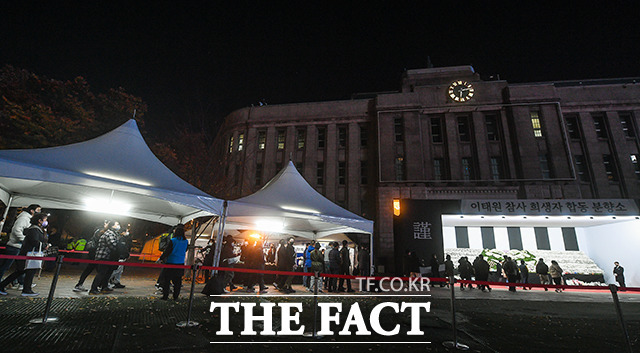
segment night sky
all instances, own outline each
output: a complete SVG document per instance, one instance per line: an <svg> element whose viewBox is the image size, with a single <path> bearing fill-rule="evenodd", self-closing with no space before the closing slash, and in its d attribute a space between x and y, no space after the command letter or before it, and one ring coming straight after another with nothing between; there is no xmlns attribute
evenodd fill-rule
<svg viewBox="0 0 640 353"><path fill-rule="evenodd" d="M231 111L263 101L270 104L341 99L348 99L353 93L398 90L403 69L426 68L428 55L435 66L472 65L484 77L496 74L510 82L531 82L557 80L640 76L640 27L637 22L640 9L638 2L604 2L600 5L583 2L542 3L451 2L445 7L427 1L346 2L268 1L256 2L238 1L170 2L150 1L106 2L97 6L94 1L75 2L43 1L33 3L25 1L4 1L0 7L0 65L8 64L59 80L67 80L83 75L97 92L120 86L149 104L148 124L167 127L186 118L204 116L212 121L219 120Z"/></svg>

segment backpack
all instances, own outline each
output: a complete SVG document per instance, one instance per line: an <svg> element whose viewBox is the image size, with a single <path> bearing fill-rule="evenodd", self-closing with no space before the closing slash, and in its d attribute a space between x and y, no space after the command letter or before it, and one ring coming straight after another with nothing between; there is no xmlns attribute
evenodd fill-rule
<svg viewBox="0 0 640 353"><path fill-rule="evenodd" d="M160 237L159 244L159 250L161 251L165 251L167 248L171 240L171 235L169 234L164 234Z"/></svg>
<svg viewBox="0 0 640 353"><path fill-rule="evenodd" d="M115 253L117 254L119 260L120 259L125 259L129 257L130 255L130 248L127 240L125 237L121 237L118 241L116 245Z"/></svg>

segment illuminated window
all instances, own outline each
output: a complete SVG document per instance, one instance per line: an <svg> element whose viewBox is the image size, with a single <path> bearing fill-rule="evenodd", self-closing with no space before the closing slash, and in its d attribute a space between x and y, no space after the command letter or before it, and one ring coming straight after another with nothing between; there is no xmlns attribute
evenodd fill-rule
<svg viewBox="0 0 640 353"><path fill-rule="evenodd" d="M230 136L229 143L229 153L232 153L233 151L234 137L232 136L234 135Z"/></svg>
<svg viewBox="0 0 640 353"><path fill-rule="evenodd" d="M400 214L400 200L396 199L394 199L393 202L393 211L395 216L399 216Z"/></svg>
<svg viewBox="0 0 640 353"><path fill-rule="evenodd" d="M264 150L266 146L266 131L262 130L259 130L258 133L258 139L257 137L258 145L258 149L260 150Z"/></svg>
<svg viewBox="0 0 640 353"><path fill-rule="evenodd" d="M285 148L285 144L286 138L285 131L284 129L281 129L277 130L277 149L280 150L284 149Z"/></svg>
<svg viewBox="0 0 640 353"><path fill-rule="evenodd" d="M238 137L238 151L242 151L243 150L244 138L244 134L242 133L240 133Z"/></svg>
<svg viewBox="0 0 640 353"><path fill-rule="evenodd" d="M297 148L300 149L304 149L306 137L306 131L303 129L298 129L297 132Z"/></svg>
<svg viewBox="0 0 640 353"><path fill-rule="evenodd" d="M531 113L530 111L530 116L535 137L541 137L543 136L542 131L541 122L539 114L540 113L536 111L532 111Z"/></svg>

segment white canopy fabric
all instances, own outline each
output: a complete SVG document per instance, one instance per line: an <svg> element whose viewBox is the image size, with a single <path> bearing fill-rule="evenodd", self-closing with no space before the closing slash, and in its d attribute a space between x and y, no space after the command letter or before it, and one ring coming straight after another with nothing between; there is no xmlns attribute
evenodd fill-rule
<svg viewBox="0 0 640 353"><path fill-rule="evenodd" d="M320 239L332 234L345 233L358 233L371 234L373 230L373 221L367 220L355 214L340 207L324 197L311 187L299 173L291 161L281 171L260 190L255 193L237 200L228 202L225 229L242 229L259 230L276 233L280 232L310 239Z"/></svg>
<svg viewBox="0 0 640 353"><path fill-rule="evenodd" d="M191 185L177 176L158 160L148 147L140 133L135 120L130 120L123 125L108 133L88 141L58 147L22 150L0 150L0 200L12 206L25 206L34 202L46 208L65 209L79 209L107 213L124 214L137 218L171 225L202 216L221 214L223 201L209 195Z"/></svg>

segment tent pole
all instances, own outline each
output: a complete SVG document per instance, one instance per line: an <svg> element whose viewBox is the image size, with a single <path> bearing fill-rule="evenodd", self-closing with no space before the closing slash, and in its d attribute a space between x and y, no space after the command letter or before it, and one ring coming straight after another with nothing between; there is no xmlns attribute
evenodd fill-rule
<svg viewBox="0 0 640 353"><path fill-rule="evenodd" d="M0 231L1 233L3 226L4 228L5 221L8 215L9 210L11 206L13 199L13 195L10 195L5 209L3 215L2 219L0 221Z"/></svg>
<svg viewBox="0 0 640 353"><path fill-rule="evenodd" d="M374 256L373 237L373 233L370 233L370 276L373 276L375 267L374 264Z"/></svg>
<svg viewBox="0 0 640 353"><path fill-rule="evenodd" d="M223 211L221 216L219 219L219 226L218 233L216 241L213 266L218 268L220 261L221 253L223 240L223 236L226 219L227 210L228 206L228 202L225 200L223 204ZM217 275L217 270L212 270L212 276Z"/></svg>

